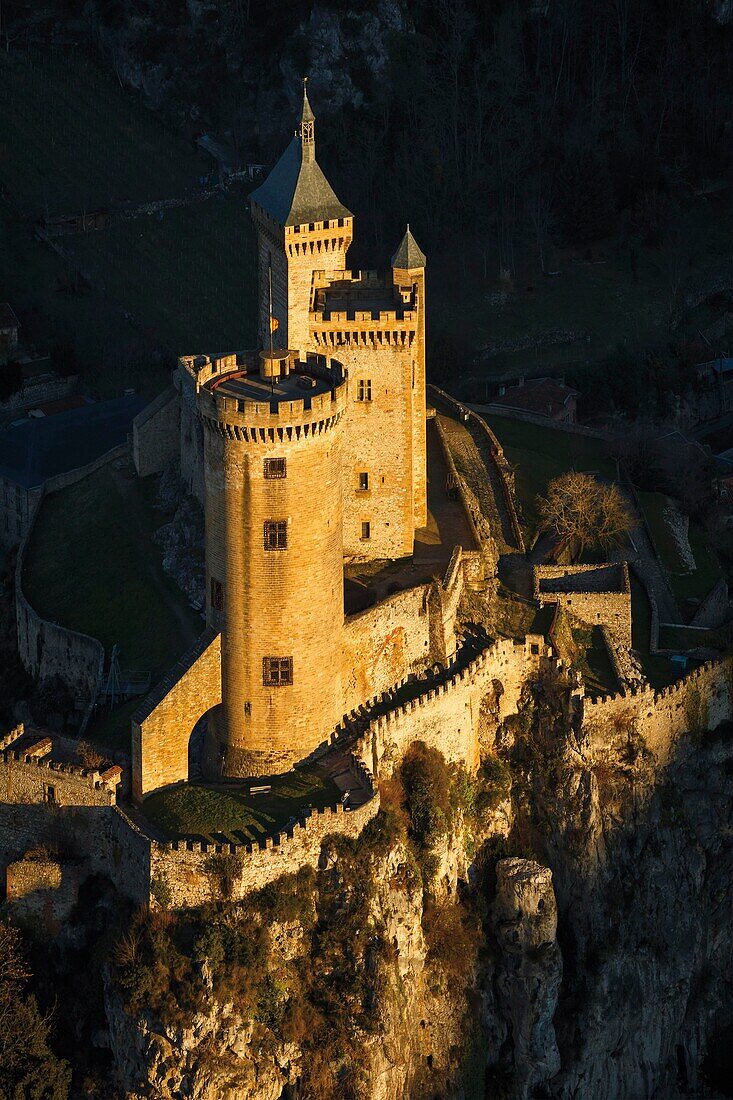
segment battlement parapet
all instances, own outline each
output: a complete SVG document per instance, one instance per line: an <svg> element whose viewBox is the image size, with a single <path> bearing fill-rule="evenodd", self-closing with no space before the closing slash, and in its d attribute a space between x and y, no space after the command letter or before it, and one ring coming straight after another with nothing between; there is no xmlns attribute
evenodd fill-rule
<svg viewBox="0 0 733 1100"><path fill-rule="evenodd" d="M336 219L327 219L310 222L284 226L269 214L255 199L250 198L250 210L253 216L275 239L289 242L302 239L311 239L316 240L323 235L332 235L340 230L347 234L350 240L353 231L353 216L347 216Z"/></svg>
<svg viewBox="0 0 733 1100"><path fill-rule="evenodd" d="M249 443L296 441L328 431L340 421L347 404L348 377L340 362L328 356L313 354L304 363L295 362L286 378L287 389L281 379L273 379L270 396L266 385L261 385L259 369L236 362L240 357L225 357L202 364L196 379L199 408L204 425L232 440ZM268 399L262 401L246 395L261 389ZM254 379L255 385L247 386L249 377Z"/></svg>
<svg viewBox="0 0 733 1100"><path fill-rule="evenodd" d="M608 739L607 727L622 720L635 721L648 746L662 765L668 760L677 739L683 734L706 728L713 728L733 715L733 656L706 661L672 684L661 688L646 685L589 699L583 699L581 705L581 723L585 734L596 747L604 748Z"/></svg>
<svg viewBox="0 0 733 1100"><path fill-rule="evenodd" d="M75 805L102 804L115 805L117 790L123 779L123 769L116 764L103 770L88 768L69 758L71 741L59 738L58 755L54 758L55 744L50 736L35 737L20 724L0 740L0 768L5 770L5 801L12 803ZM48 796L49 787L53 787L53 797Z"/></svg>

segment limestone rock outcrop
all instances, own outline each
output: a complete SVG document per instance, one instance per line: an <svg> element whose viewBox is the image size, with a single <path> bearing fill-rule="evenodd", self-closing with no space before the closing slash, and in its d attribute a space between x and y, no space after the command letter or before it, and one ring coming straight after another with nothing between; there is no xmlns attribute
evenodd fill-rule
<svg viewBox="0 0 733 1100"><path fill-rule="evenodd" d="M535 1086L546 1083L560 1068L560 1057L555 1038L553 1023L562 973L562 963L556 939L557 913L550 869L530 860L512 857L497 864L497 896L494 905L494 931L501 950L496 977L500 1006L509 1026L513 1048L513 1059L517 1098L524 1100Z"/></svg>

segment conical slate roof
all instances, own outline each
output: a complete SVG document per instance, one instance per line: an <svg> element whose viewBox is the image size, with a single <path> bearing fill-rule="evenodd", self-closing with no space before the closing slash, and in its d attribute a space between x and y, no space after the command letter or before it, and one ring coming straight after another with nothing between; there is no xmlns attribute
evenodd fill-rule
<svg viewBox="0 0 733 1100"><path fill-rule="evenodd" d="M347 217L352 217L351 213L338 199L315 159L308 161L303 160L301 138L295 135L263 184L252 193L250 198L257 203L281 225L286 226Z"/></svg>
<svg viewBox="0 0 733 1100"><path fill-rule="evenodd" d="M409 269L424 268L426 264L426 257L417 244L408 223L405 234L391 261L392 268Z"/></svg>
<svg viewBox="0 0 733 1100"><path fill-rule="evenodd" d="M304 88L303 108L300 128L262 185L249 196L282 226L306 224L312 222L351 217L351 213L338 199L316 161L312 125L314 121L314 116ZM306 136L306 131L310 124L310 141Z"/></svg>

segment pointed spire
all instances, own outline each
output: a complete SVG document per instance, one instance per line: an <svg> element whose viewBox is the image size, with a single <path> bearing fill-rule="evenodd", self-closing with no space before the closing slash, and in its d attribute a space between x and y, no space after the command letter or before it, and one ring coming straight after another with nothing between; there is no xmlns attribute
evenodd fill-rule
<svg viewBox="0 0 733 1100"><path fill-rule="evenodd" d="M392 267L404 270L425 268L426 264L426 257L419 247L410 229L409 223L407 223L406 230L401 242L391 261Z"/></svg>
<svg viewBox="0 0 733 1100"><path fill-rule="evenodd" d="M298 132L301 141L303 161L315 161L315 140L314 127L315 117L309 102L307 94L307 88L308 76L303 78L303 102L300 126Z"/></svg>

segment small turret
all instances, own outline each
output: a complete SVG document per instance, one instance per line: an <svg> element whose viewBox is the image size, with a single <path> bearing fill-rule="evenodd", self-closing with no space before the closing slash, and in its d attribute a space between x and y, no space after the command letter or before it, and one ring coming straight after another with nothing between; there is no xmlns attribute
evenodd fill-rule
<svg viewBox="0 0 733 1100"><path fill-rule="evenodd" d="M426 256L419 247L410 229L409 223L407 223L406 230L401 242L391 261L392 268L397 270L410 271L423 270L426 266Z"/></svg>

